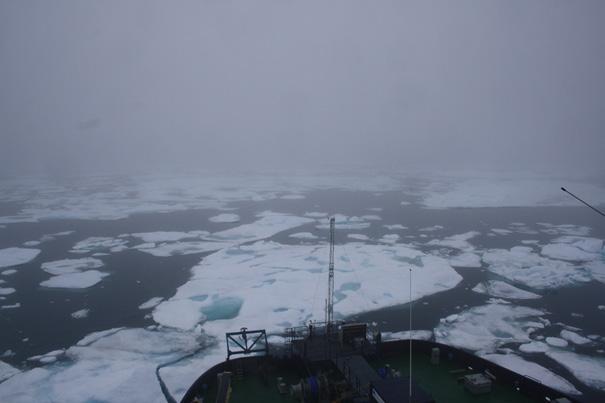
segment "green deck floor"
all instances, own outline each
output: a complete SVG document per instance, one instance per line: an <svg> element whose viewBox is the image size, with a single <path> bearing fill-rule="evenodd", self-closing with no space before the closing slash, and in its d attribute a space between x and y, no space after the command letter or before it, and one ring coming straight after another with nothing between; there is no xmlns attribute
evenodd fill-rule
<svg viewBox="0 0 605 403"><path fill-rule="evenodd" d="M465 387L456 380L460 377L471 372L459 373L450 373L456 370L463 369L463 367L442 359L439 365L430 364L430 359L427 355L415 354L413 358L413 366L412 370L413 380L419 384L425 391L429 392L438 403L445 402L455 403L460 402L487 403L515 403L536 402L530 399L516 391L509 385L493 384L492 393L481 395L473 395L464 388ZM369 363L376 369L389 364L392 369L399 370L402 376L409 376L409 355L405 354L394 357L374 360Z"/></svg>

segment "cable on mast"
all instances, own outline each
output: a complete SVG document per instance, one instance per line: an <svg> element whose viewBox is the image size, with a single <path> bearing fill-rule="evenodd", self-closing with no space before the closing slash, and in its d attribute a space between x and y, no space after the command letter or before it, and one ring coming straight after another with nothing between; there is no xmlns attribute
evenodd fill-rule
<svg viewBox="0 0 605 403"><path fill-rule="evenodd" d="M335 219L333 216L330 220L330 243L329 266L329 275L328 294L326 320L328 327L333 321L333 315L334 293L334 255Z"/></svg>

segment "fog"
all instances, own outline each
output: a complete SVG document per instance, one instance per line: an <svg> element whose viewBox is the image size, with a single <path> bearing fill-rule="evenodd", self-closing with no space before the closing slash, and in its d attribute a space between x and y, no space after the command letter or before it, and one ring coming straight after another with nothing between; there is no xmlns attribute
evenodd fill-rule
<svg viewBox="0 0 605 403"><path fill-rule="evenodd" d="M400 171L413 170L516 170L536 172L594 174L605 170L605 3L601 1L351 1L91 1L4 1L0 2L0 168L5 175L46 173L53 175L105 172L157 172L181 170L280 171L337 167Z"/></svg>

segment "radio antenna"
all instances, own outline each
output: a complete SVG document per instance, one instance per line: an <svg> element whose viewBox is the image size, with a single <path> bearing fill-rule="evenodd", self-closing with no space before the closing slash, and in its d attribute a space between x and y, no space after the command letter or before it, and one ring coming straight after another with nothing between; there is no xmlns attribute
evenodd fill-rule
<svg viewBox="0 0 605 403"><path fill-rule="evenodd" d="M567 193L579 201L593 210L602 216L604 216L605 218L605 213L604 213L595 207L594 207L575 195L562 186L561 189L561 190Z"/></svg>

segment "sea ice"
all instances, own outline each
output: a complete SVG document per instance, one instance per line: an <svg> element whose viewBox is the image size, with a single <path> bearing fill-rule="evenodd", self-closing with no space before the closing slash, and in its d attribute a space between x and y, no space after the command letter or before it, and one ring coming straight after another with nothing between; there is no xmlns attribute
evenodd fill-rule
<svg viewBox="0 0 605 403"><path fill-rule="evenodd" d="M578 345L582 345L586 344L591 343L591 340L578 334L578 333L569 330L563 329L560 334L561 338L562 338L574 344Z"/></svg>
<svg viewBox="0 0 605 403"><path fill-rule="evenodd" d="M26 248L12 247L0 249L0 268L2 268L19 265L27 263L36 258L41 251L38 249Z"/></svg>
<svg viewBox="0 0 605 403"><path fill-rule="evenodd" d="M204 330L212 335L221 336L230 329L241 327L244 323L252 323L269 331L279 331L286 327L298 325L314 318L323 319L323 299L316 294L314 285L325 278L328 262L327 245L284 245L274 242L261 241L256 243L221 250L207 257L197 266L193 268L191 280L179 288L174 297L159 304L153 312L153 319L161 325L190 329L204 321ZM400 291L409 278L409 266L413 267L413 299L418 298L455 287L462 279L443 259L428 255L401 244L393 246L353 243L337 247L335 259L335 316L339 317L407 302L410 296Z"/></svg>
<svg viewBox="0 0 605 403"><path fill-rule="evenodd" d="M475 253L467 252L462 253L449 258L449 264L455 267L480 268L482 266L481 261L481 257Z"/></svg>
<svg viewBox="0 0 605 403"><path fill-rule="evenodd" d="M278 213L270 212L264 212L258 215L260 219L252 223L242 225L212 234L211 238L224 241L241 242L248 242L262 239L270 237L280 232L291 229L305 224L314 222L313 219Z"/></svg>
<svg viewBox="0 0 605 403"><path fill-rule="evenodd" d="M519 350L525 353L543 353L547 351L549 351L550 347L545 343L540 341L532 341L532 342L524 344L519 345Z"/></svg>
<svg viewBox="0 0 605 403"><path fill-rule="evenodd" d="M508 235L514 232L512 230L496 228L494 228L490 230L492 232L499 235Z"/></svg>
<svg viewBox="0 0 605 403"><path fill-rule="evenodd" d="M15 375L20 373L21 371L14 367L2 361L0 361L0 382L2 382Z"/></svg>
<svg viewBox="0 0 605 403"><path fill-rule="evenodd" d="M82 258L78 259L66 259L42 263L41 268L48 273L54 275L58 275L79 272L85 270L98 268L103 266L103 262L101 260L94 258Z"/></svg>
<svg viewBox="0 0 605 403"><path fill-rule="evenodd" d="M96 284L102 280L102 278L108 275L107 273L103 273L96 270L88 270L88 271L63 274L52 277L49 279L41 282L40 285L44 287L55 288L68 288L77 289L88 288Z"/></svg>
<svg viewBox="0 0 605 403"><path fill-rule="evenodd" d="M361 219L365 220L374 221L378 221L383 219L378 215L364 215L360 217Z"/></svg>
<svg viewBox="0 0 605 403"><path fill-rule="evenodd" d="M552 242L559 243L566 243L585 251L591 253L600 253L603 249L603 240L595 238L588 237L570 236L562 236L556 239Z"/></svg>
<svg viewBox="0 0 605 403"><path fill-rule="evenodd" d="M353 239L364 241L370 240L368 236L363 234L358 234L354 233L352 234L347 234L347 237Z"/></svg>
<svg viewBox="0 0 605 403"><path fill-rule="evenodd" d="M148 243L135 246L134 249L150 254L157 257L165 257L177 255L183 255L203 253L215 251L233 245L229 242L197 241L183 241L181 242L171 242L158 244Z"/></svg>
<svg viewBox="0 0 605 403"><path fill-rule="evenodd" d="M509 250L501 249L491 249L485 252L482 257L483 261L487 264L489 270L514 282L522 284L535 289L550 289L568 286L583 282L587 282L591 280L591 276L588 272L569 263L557 260L548 259L533 252L532 247L516 246Z"/></svg>
<svg viewBox="0 0 605 403"><path fill-rule="evenodd" d="M368 228L371 224L362 218L357 216L353 216L349 217L341 214L334 214L335 224L335 228L343 230L356 230ZM329 229L329 219L320 219L320 224L316 225L316 229L324 230Z"/></svg>
<svg viewBox="0 0 605 403"><path fill-rule="evenodd" d="M455 249L459 249L465 251L471 251L475 249L474 246L469 243L468 240L481 234L476 231L470 231L465 233L449 236L441 240L437 239L431 240L426 244L429 245L443 246Z"/></svg>
<svg viewBox="0 0 605 403"><path fill-rule="evenodd" d="M568 342L566 340L556 337L546 337L545 342L549 345L555 347L563 348L568 346Z"/></svg>
<svg viewBox="0 0 605 403"><path fill-rule="evenodd" d="M580 381L590 387L602 390L605 390L605 378L603 374L605 373L605 358L593 357L557 349L553 349L545 353L547 356L556 361L572 373Z"/></svg>
<svg viewBox="0 0 605 403"><path fill-rule="evenodd" d="M23 246L30 247L34 247L39 245L42 243L39 241L27 241L23 243Z"/></svg>
<svg viewBox="0 0 605 403"><path fill-rule="evenodd" d="M421 228L417 231L426 232L436 231L439 230L444 229L444 227L440 225L433 225L433 226Z"/></svg>
<svg viewBox="0 0 605 403"><path fill-rule="evenodd" d="M300 194L288 194L280 197L280 199L289 200L299 200L307 198L304 195Z"/></svg>
<svg viewBox="0 0 605 403"><path fill-rule="evenodd" d="M79 242L72 248L71 253L87 253L99 251L105 251L118 252L126 249L127 241L123 239L107 237L91 237Z"/></svg>
<svg viewBox="0 0 605 403"><path fill-rule="evenodd" d="M541 296L537 294L520 289L502 281L494 280L491 280L478 284L471 290L475 292L489 295L495 297L514 299L534 299L541 298Z"/></svg>
<svg viewBox="0 0 605 403"><path fill-rule="evenodd" d="M471 308L459 313L456 321L452 322L442 321L434 330L436 341L446 344L474 351L492 352L502 344L513 342L523 343L531 341L529 337L530 330L540 323L536 320L546 313L544 311L532 308L505 304L495 303Z"/></svg>
<svg viewBox="0 0 605 403"><path fill-rule="evenodd" d="M318 218L323 218L328 216L328 213L318 212L305 212L304 215L305 217Z"/></svg>
<svg viewBox="0 0 605 403"><path fill-rule="evenodd" d="M549 244L542 247L541 254L551 258L572 261L590 261L599 257L596 253L590 253L583 250L573 245L565 244L560 244L556 243L554 244Z"/></svg>
<svg viewBox="0 0 605 403"><path fill-rule="evenodd" d="M404 230L409 228L401 224L386 224L382 226L386 228L389 230Z"/></svg>
<svg viewBox="0 0 605 403"><path fill-rule="evenodd" d="M144 310L153 308L163 301L165 299L161 297L152 297L152 298L143 303L139 305L139 309Z"/></svg>
<svg viewBox="0 0 605 403"><path fill-rule="evenodd" d="M135 396L137 401L159 403L165 400L154 372L158 365L169 362L196 351L204 342L201 336L193 332L180 332L173 329L148 330L144 329L112 329L112 331L95 337L93 341L72 346L65 351L66 360L40 368L36 368L19 373L12 369L12 377L0 384L0 401L17 403L36 401L53 401L65 403L77 403L91 401L121 401L126 396ZM190 370L186 380L190 384L199 374L199 370Z"/></svg>
<svg viewBox="0 0 605 403"><path fill-rule="evenodd" d="M537 380L543 384L567 394L576 395L582 394L571 383L560 376L541 366L535 363L527 361L517 355L511 354L484 354L481 357L517 373Z"/></svg>
<svg viewBox="0 0 605 403"><path fill-rule="evenodd" d="M381 242L389 244L393 244L397 242L400 238L401 237L397 234L384 234L379 240L379 242Z"/></svg>
<svg viewBox="0 0 605 403"><path fill-rule="evenodd" d="M0 271L0 275L7 276L9 276L15 274L17 272L16 269L7 269L9 270L5 270L1 272Z"/></svg>
<svg viewBox="0 0 605 403"><path fill-rule="evenodd" d="M299 233L290 234L289 237L293 238L310 240L317 239L319 237L309 232L297 232Z"/></svg>
<svg viewBox="0 0 605 403"><path fill-rule="evenodd" d="M209 218L209 221L216 223L235 223L240 221L240 219L239 215L231 213L224 213Z"/></svg>
<svg viewBox="0 0 605 403"><path fill-rule="evenodd" d="M131 234L131 236L141 239L144 243L151 243L172 242L179 241L185 239L192 239L207 236L210 234L208 231L192 231L188 232L166 231L155 231L157 232L135 233Z"/></svg>
<svg viewBox="0 0 605 403"><path fill-rule="evenodd" d="M0 288L0 295L8 295L13 294L16 290L13 288Z"/></svg>
<svg viewBox="0 0 605 403"><path fill-rule="evenodd" d="M18 302L13 304L0 306L0 309L13 309L21 307L21 304Z"/></svg>
<svg viewBox="0 0 605 403"><path fill-rule="evenodd" d="M82 319L88 317L90 310L88 309L82 309L71 313L71 316L75 319Z"/></svg>

